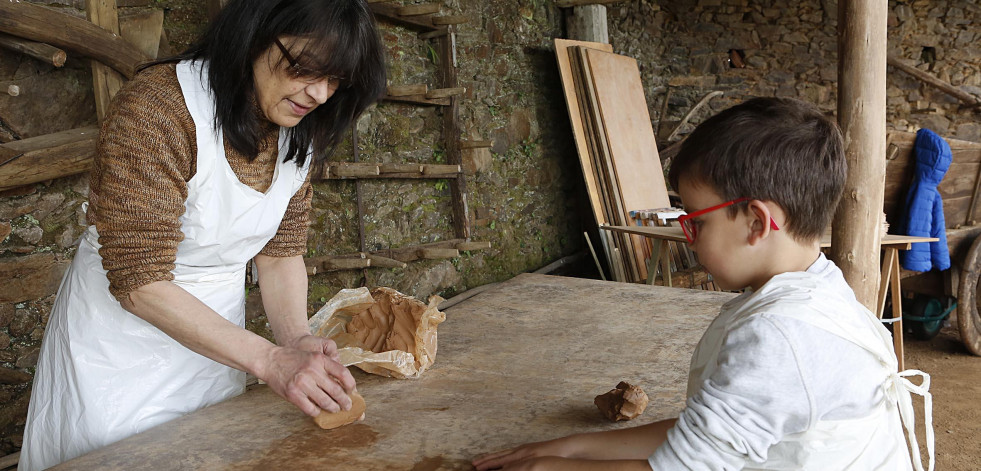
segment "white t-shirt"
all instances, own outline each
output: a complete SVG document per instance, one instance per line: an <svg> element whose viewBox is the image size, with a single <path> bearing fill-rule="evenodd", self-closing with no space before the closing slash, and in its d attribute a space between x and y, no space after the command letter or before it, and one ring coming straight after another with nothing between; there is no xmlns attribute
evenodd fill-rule
<svg viewBox="0 0 981 471"><path fill-rule="evenodd" d="M818 421L867 417L883 399L883 376L881 363L870 352L847 340L792 316L768 314L781 306L777 297L762 308L730 326L719 347L717 367L690 397L676 425L668 432L667 441L650 456L649 463L655 471L685 469L712 470L739 469L766 461L768 449L786 436L808 430ZM853 293L834 264L821 255L806 272L819 276L822 287L854 301ZM715 322L725 322L726 317L751 301L755 293L748 291L726 304ZM807 303L821 304L820 292L804 292L800 296L808 296ZM869 316L858 308L832 314L838 316ZM795 302L799 304L802 299L795 293Z"/></svg>

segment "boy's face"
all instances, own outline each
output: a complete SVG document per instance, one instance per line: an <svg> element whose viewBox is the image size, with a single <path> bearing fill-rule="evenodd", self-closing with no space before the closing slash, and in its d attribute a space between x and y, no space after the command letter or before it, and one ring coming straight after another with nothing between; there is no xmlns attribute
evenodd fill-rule
<svg viewBox="0 0 981 471"><path fill-rule="evenodd" d="M738 210L736 218L731 218L727 207L698 216L691 221L697 228L697 236L690 246L693 251L697 252L699 262L713 277L720 288L728 290L737 290L753 284L754 267L757 261L753 260L747 243L752 226L743 210ZM725 200L709 186L682 178L678 190L684 204L686 212L691 213L723 203Z"/></svg>

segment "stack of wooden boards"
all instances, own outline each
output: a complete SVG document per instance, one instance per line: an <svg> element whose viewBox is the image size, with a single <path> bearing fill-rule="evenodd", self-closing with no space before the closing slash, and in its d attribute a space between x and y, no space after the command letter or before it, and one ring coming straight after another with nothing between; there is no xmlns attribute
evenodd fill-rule
<svg viewBox="0 0 981 471"><path fill-rule="evenodd" d="M633 58L612 53L610 44L555 39L556 53L578 154L583 171L593 214L598 225L632 225L631 211L652 208L666 208L670 204L637 62ZM612 278L617 281L642 282L647 279L647 266L645 262L646 242L643 237L600 230L601 244L609 262Z"/></svg>

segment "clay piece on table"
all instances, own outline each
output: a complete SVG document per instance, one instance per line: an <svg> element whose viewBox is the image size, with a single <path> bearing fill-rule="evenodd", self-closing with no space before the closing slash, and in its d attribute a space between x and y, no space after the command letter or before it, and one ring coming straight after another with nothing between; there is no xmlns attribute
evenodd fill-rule
<svg viewBox="0 0 981 471"><path fill-rule="evenodd" d="M623 381L621 381L615 388L604 394L599 395L595 397L594 402L602 414L611 421L615 421L630 420L642 414L648 405L649 399L646 393L639 386L635 386Z"/></svg>
<svg viewBox="0 0 981 471"><path fill-rule="evenodd" d="M351 409L346 411L342 410L338 412L333 413L322 410L320 414L313 418L314 422L323 429L331 429L340 427L354 422L360 419L366 410L366 404L362 396L356 391L349 395L352 400L352 405Z"/></svg>

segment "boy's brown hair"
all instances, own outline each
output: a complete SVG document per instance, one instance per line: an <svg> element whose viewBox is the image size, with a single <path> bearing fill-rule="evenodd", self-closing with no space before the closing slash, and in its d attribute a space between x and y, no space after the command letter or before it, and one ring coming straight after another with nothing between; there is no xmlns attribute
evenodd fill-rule
<svg viewBox="0 0 981 471"><path fill-rule="evenodd" d="M718 113L701 124L690 134L673 160L669 172L669 182L676 190L681 179L710 186L726 201L742 197L776 202L788 216L784 230L799 240L811 240L821 237L832 218L843 190L847 169L841 133L838 126L813 105L799 100L786 98L755 98ZM730 207L732 216L742 205Z"/></svg>

